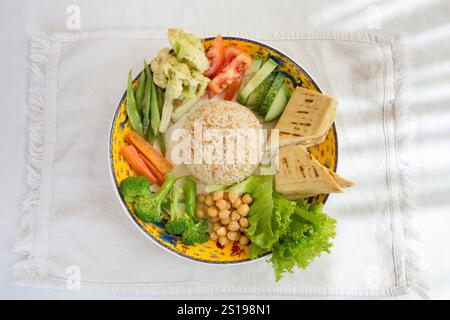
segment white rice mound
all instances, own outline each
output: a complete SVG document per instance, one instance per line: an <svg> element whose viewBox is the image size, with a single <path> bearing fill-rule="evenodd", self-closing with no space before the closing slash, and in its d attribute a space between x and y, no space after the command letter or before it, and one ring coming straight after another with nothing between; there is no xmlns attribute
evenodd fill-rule
<svg viewBox="0 0 450 320"><path fill-rule="evenodd" d="M256 139L258 140L249 142L253 147L235 145L234 160L233 164L227 163L223 160L223 163L208 163L202 156L202 164L186 164L187 170L205 184L223 184L228 185L237 183L252 175L259 165L258 161L248 161L253 154L255 160L261 153L264 148L264 143L263 139ZM189 117L184 126L190 133L193 138L194 132L194 123L197 119L202 121L203 139L202 138L203 149L207 145L213 143L210 141L205 141L204 134L205 130L210 129L245 129L250 128L259 130L263 127L256 116L247 108L235 102L215 100L207 102L194 111ZM245 161L238 161L238 153L245 152ZM248 139L244 130L239 130L236 135ZM227 143L223 142L223 159L225 158L226 147ZM194 145L191 145L192 159L194 159Z"/></svg>

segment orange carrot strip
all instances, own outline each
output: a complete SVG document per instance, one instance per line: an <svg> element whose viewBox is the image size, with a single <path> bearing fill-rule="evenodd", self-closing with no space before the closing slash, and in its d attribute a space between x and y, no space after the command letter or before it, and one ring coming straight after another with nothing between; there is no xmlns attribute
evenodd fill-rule
<svg viewBox="0 0 450 320"><path fill-rule="evenodd" d="M146 140L141 137L140 135L133 131L132 131L127 135L126 139L130 144L134 145L134 147L158 169L163 175L170 171L173 167L171 163L165 159L163 155L149 144Z"/></svg>
<svg viewBox="0 0 450 320"><path fill-rule="evenodd" d="M122 148L121 151L122 154L126 160L130 165L137 175L141 176L145 176L152 185L156 182L156 178L154 176L148 168L143 160L140 158L138 153L135 147L131 145L129 145Z"/></svg>
<svg viewBox="0 0 450 320"><path fill-rule="evenodd" d="M146 165L152 173L156 179L157 183L161 186L164 181L164 175L146 158L141 154L139 154L142 159Z"/></svg>

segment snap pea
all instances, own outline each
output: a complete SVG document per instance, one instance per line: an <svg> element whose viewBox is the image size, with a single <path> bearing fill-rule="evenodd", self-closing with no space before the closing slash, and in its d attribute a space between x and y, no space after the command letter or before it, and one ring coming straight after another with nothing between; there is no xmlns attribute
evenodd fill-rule
<svg viewBox="0 0 450 320"><path fill-rule="evenodd" d="M156 86L152 81L152 90L150 107L151 123L151 128L154 136L158 136L160 123L160 114L158 104L157 91Z"/></svg>
<svg viewBox="0 0 450 320"><path fill-rule="evenodd" d="M152 130L148 130L146 134L146 135L145 139L152 145L153 145L155 141L155 137L152 132Z"/></svg>
<svg viewBox="0 0 450 320"><path fill-rule="evenodd" d="M166 154L166 147L165 138L165 134L160 132L158 136L158 140L161 152L165 157Z"/></svg>
<svg viewBox="0 0 450 320"><path fill-rule="evenodd" d="M144 135L145 133L147 137L150 123L150 109L152 90L153 81L151 72L146 61L144 59L144 72L146 80L145 83L145 88L143 101L142 106L143 125Z"/></svg>
<svg viewBox="0 0 450 320"><path fill-rule="evenodd" d="M132 81L131 71L130 69L128 76L128 82L126 100L126 111L132 127L139 135L144 136L142 122L140 115L137 109L134 93Z"/></svg>
<svg viewBox="0 0 450 320"><path fill-rule="evenodd" d="M145 72L141 72L140 77L139 75L138 83L135 94L136 103L138 112L142 115L144 93L145 93L146 76Z"/></svg>
<svg viewBox="0 0 450 320"><path fill-rule="evenodd" d="M157 90L158 106L160 115L162 113L162 109L164 102L164 90L161 88L157 86Z"/></svg>
<svg viewBox="0 0 450 320"><path fill-rule="evenodd" d="M186 213L187 213L193 217L195 216L197 197L196 182L191 179L192 178L186 177L184 180L183 190L184 196L184 200Z"/></svg>

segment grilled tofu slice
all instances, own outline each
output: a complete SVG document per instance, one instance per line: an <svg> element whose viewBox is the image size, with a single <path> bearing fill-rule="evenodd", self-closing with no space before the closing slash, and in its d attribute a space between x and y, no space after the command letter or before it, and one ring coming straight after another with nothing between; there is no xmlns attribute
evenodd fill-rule
<svg viewBox="0 0 450 320"><path fill-rule="evenodd" d="M349 181L344 179L322 165L308 152L304 146L299 144L284 146L279 149L279 170L275 176L275 187L276 191L292 199L305 198L319 194L337 193L342 192L342 187L346 187L353 184Z"/></svg>
<svg viewBox="0 0 450 320"><path fill-rule="evenodd" d="M323 142L336 117L337 100L329 96L310 90L298 86L293 93L286 107L275 128L279 130L280 135L279 140L280 146L292 144L301 144L307 147Z"/></svg>

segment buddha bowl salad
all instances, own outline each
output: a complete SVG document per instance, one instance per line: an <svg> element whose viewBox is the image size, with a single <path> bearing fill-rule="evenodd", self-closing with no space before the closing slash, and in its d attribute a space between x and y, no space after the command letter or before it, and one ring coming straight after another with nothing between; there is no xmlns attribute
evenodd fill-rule
<svg viewBox="0 0 450 320"><path fill-rule="evenodd" d="M281 279L285 271L292 272L294 267L305 268L323 252L328 252L332 246L331 239L335 237L335 220L323 212L323 204L308 204L307 197L322 193L337 192L347 181L322 166L310 156L304 159L284 159L287 167L291 160L302 166L301 161L308 161L300 174L291 167L279 168L285 175L246 176L233 185L218 184L207 187L205 192L196 192L200 183L209 183L194 174L178 177L171 172L174 165L165 158L165 132L171 125L190 112L194 105L206 94L209 99L230 100L225 104L215 104L214 108L223 108L224 112L239 116L243 110L258 115L258 121L271 121L286 116L293 99L285 82L286 75L280 71L277 62L270 58L253 57L236 46L226 46L219 34L207 51L201 39L180 29L169 29L168 36L170 47L161 49L149 64L144 60L144 70L133 85L131 69L128 76L128 87L126 95L126 111L132 130L126 137L127 145L121 149L121 154L136 174L122 181L119 188L123 199L130 205L138 218L147 223L163 222L167 233L180 237L181 241L188 246L211 241L215 242L219 248L234 244L250 247L250 258L254 259L266 253L272 253L269 260L273 266L277 280ZM310 170L316 183L312 185L301 181ZM324 133L314 131L310 140L319 143ZM220 181L227 173L219 170L215 177ZM284 183L287 170L291 173L289 184ZM326 124L325 133L330 127L327 121L320 121ZM299 141L295 147L304 148Z"/></svg>

